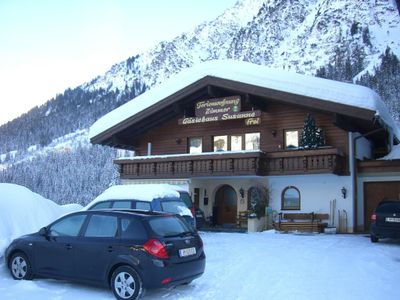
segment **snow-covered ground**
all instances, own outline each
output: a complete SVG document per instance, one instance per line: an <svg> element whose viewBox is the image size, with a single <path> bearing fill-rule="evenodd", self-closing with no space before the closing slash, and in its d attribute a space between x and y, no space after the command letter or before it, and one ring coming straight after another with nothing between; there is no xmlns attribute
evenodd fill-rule
<svg viewBox="0 0 400 300"><path fill-rule="evenodd" d="M227 233L201 233L204 242L207 259L206 273L188 286L183 286L170 290L147 291L144 299L262 299L301 299L348 300L388 299L398 299L397 285L400 278L400 240L386 240L373 245L366 235L320 235L281 234L269 231L262 233L245 234ZM11 239L20 235L36 231L66 212L81 209L78 205L60 206L21 186L0 183L0 258ZM114 299L111 291L68 282L48 279L36 279L32 281L16 281L12 279L2 259L0 259L0 300L11 300L28 298L33 300Z"/></svg>
<svg viewBox="0 0 400 300"><path fill-rule="evenodd" d="M397 286L400 278L400 241L390 240L372 244L367 236L358 235L310 235L280 234L272 232L249 234L223 233L202 233L207 257L206 273L188 286L184 286L169 290L148 291L143 299L287 299L325 299L340 300L399 299ZM44 279L36 279L32 281L13 281L3 263L0 267L0 294L2 300L13 299L69 299L113 299L112 293L108 290L60 281Z"/></svg>

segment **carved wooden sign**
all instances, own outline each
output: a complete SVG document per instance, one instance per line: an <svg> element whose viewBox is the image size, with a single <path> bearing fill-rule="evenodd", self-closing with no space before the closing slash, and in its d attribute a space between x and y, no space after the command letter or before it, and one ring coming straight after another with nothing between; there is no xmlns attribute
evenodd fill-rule
<svg viewBox="0 0 400 300"><path fill-rule="evenodd" d="M197 102L195 108L195 117L188 117L177 120L179 125L183 125L203 123L229 120L242 119L257 118L261 116L261 111L257 110L249 111L241 111L241 101L240 96L230 96L232 97L216 98L210 99Z"/></svg>
<svg viewBox="0 0 400 300"><path fill-rule="evenodd" d="M223 114L231 114L236 113L241 111L241 101L240 96L230 96L232 97L219 98L215 98L197 102L195 108L195 116L200 117L207 116L205 117L220 116Z"/></svg>

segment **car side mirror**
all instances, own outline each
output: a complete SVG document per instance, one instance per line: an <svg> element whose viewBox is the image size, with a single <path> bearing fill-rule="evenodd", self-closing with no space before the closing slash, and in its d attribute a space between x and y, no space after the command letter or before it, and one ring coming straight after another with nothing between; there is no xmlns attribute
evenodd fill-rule
<svg viewBox="0 0 400 300"><path fill-rule="evenodd" d="M48 235L48 231L46 227L44 227L39 230L39 235L47 237L46 236Z"/></svg>

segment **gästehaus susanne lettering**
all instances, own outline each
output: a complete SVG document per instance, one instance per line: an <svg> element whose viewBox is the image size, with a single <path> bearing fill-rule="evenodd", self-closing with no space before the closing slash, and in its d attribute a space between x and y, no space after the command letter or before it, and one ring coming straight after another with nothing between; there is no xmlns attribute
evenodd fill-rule
<svg viewBox="0 0 400 300"><path fill-rule="evenodd" d="M262 111L256 110L253 111L247 111L235 113L225 113L217 115L210 116L208 117L204 116L200 117L191 117L183 118L178 120L178 124L183 125L194 124L210 122L222 121L240 119L255 118L260 116Z"/></svg>

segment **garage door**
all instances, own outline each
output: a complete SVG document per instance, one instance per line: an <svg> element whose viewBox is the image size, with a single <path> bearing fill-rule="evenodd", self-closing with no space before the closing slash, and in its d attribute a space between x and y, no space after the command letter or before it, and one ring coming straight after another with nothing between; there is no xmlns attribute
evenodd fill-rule
<svg viewBox="0 0 400 300"><path fill-rule="evenodd" d="M365 230L369 231L370 223L370 217L379 202L386 198L387 199L400 200L400 181L392 181L390 182L368 182L364 183L364 206L365 208L364 223L366 226Z"/></svg>

